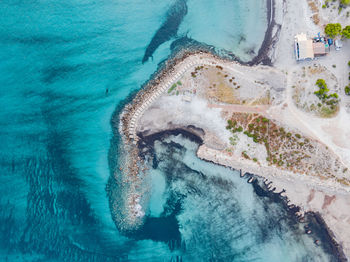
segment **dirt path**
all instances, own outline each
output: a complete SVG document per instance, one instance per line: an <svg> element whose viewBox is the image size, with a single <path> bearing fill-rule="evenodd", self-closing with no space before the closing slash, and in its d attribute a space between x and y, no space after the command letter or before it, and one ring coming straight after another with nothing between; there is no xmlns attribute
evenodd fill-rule
<svg viewBox="0 0 350 262"><path fill-rule="evenodd" d="M208 107L211 108L219 108L229 112L237 112L252 113L256 113L266 115L269 108L269 106L267 105L252 106L238 105L226 105L212 104L208 104Z"/></svg>

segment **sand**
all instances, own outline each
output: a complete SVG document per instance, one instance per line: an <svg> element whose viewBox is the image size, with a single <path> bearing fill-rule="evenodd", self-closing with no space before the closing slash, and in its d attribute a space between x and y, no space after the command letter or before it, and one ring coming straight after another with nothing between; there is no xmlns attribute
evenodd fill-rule
<svg viewBox="0 0 350 262"><path fill-rule="evenodd" d="M311 37L322 31L322 22L330 19L325 11L320 12L321 22L317 26L312 20L315 11L310 9L306 0L300 1L296 4L291 1L275 0L275 19L276 27L272 30L280 39L274 42L270 53L273 66L248 66L218 58L212 55L200 52L180 59L169 71L163 71L160 77L138 95L122 116L121 130L126 144L137 143L139 139L137 134L148 135L166 130L194 126L204 131L203 138L204 144L198 150L197 154L200 158L247 172L259 175L272 182L277 191L284 190L291 203L301 207L302 212L319 212L335 235L336 239L342 246L346 255L350 258L350 187L341 184L335 180L330 179L324 180L303 174L297 174L263 163L256 163L226 150L229 145L229 139L232 135L225 127L229 116L234 112L258 113L278 122L287 127L298 131L302 134L317 141L329 150L329 156L338 159L344 169L350 168L350 98L340 91L340 109L336 116L331 118L321 118L297 107L293 100L293 75L304 67L323 66L333 74L341 88L348 83L348 71L347 60L350 56L350 43L345 44L341 51L332 50L329 55L309 62L296 63L293 52L294 34L305 32ZM241 77L242 87L234 92L240 97L249 97L255 89L267 89L271 98L270 103L258 105L245 104L238 98L239 104L228 104L221 101L211 99L208 93L212 84L207 76L198 72L195 81L191 75L197 66L214 67L219 65L226 74ZM173 92L168 93L169 88L178 81L182 81ZM310 80L305 85L305 89L313 88ZM254 152L263 152L257 145ZM240 148L249 142L242 140ZM325 158L318 161L329 161Z"/></svg>

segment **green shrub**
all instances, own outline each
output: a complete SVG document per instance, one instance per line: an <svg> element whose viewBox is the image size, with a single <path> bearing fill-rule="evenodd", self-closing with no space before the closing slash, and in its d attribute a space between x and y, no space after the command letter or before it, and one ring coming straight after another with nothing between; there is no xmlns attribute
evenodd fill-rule
<svg viewBox="0 0 350 262"><path fill-rule="evenodd" d="M237 144L237 137L230 137L229 140L230 140L230 144L234 146Z"/></svg>
<svg viewBox="0 0 350 262"><path fill-rule="evenodd" d="M320 88L327 88L327 85L324 79L319 79L316 81L316 85Z"/></svg>
<svg viewBox="0 0 350 262"><path fill-rule="evenodd" d="M341 34L342 30L341 24L337 23L330 23L326 25L325 29L325 33L329 36L333 38L340 34Z"/></svg>
<svg viewBox="0 0 350 262"><path fill-rule="evenodd" d="M348 86L346 86L344 90L346 95L350 95L350 87Z"/></svg>
<svg viewBox="0 0 350 262"><path fill-rule="evenodd" d="M334 93L329 96L331 97L338 98L338 94L336 93ZM332 102L334 101L333 99Z"/></svg>
<svg viewBox="0 0 350 262"><path fill-rule="evenodd" d="M350 26L346 26L342 31L342 33L341 33L343 37L348 38L349 40L350 36Z"/></svg>
<svg viewBox="0 0 350 262"><path fill-rule="evenodd" d="M327 85L324 79L319 79L316 81L316 85L320 88L319 90L314 92L314 93L319 99L323 100L328 98L327 93L330 90L327 87Z"/></svg>
<svg viewBox="0 0 350 262"><path fill-rule="evenodd" d="M168 92L169 94L175 89L177 85L175 84L174 84L170 87L172 88L169 88Z"/></svg>

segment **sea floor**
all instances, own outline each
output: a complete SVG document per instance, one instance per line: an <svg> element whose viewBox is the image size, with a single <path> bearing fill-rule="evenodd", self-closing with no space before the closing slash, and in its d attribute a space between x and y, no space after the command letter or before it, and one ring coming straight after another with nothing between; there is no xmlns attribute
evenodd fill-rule
<svg viewBox="0 0 350 262"><path fill-rule="evenodd" d="M159 218L167 205L176 209L169 209L171 219L162 220L163 231L161 235L151 222L146 231L137 236L122 235L117 229L111 215L106 189L111 173L109 167L109 153L111 147L117 147L111 126L111 118L151 76L157 69L159 63L167 59L174 48L193 43L202 46L214 46L218 53L232 52L243 60L250 60L258 50L266 29L266 11L261 0L239 1L127 1L98 1L84 0L15 1L5 0L0 3L0 100L0 261L117 261L161 261L175 259L177 255L196 261L198 257L208 261L210 257L222 258L235 256L242 258L242 250L249 244L260 241L267 221L261 208L256 213L250 205L259 203L250 186L240 180L248 198L231 198L227 191L242 187L233 180L229 182L230 186L217 186L216 170L224 170L215 166L206 175L197 175L203 163L197 161L192 153L186 153L189 159L177 160L180 166L189 166L189 177L184 178L181 169L177 170L179 179L175 181L165 172L167 163L173 162L173 156L169 155L149 177L153 184L149 211L152 217ZM286 253L292 259L292 251L300 248L299 241L306 241L307 245L300 254L304 256L312 243L311 238L305 238L300 229L292 224L288 243L296 241ZM244 251L252 254L256 251L264 255L269 245L278 258L282 251L277 247L267 244ZM247 229L238 221L245 221L249 215L256 216L257 221L263 221L261 227L255 222ZM210 188L209 194L197 194L188 192L188 182L203 193L206 186ZM243 209L247 202L247 211L241 210L238 219L234 220L235 208ZM283 210L276 207L276 218L284 219ZM329 256L319 249L314 250L320 258ZM279 245L278 237L272 237L270 243ZM150 53L147 61L142 62L147 49ZM232 176L232 171L225 170L221 175ZM202 219L201 214L212 213L210 217ZM240 241L240 231L248 234ZM229 215L224 211L233 204ZM181 203L171 205L169 199ZM231 231L235 220L237 224L235 230ZM230 237L237 237L236 242L231 242ZM213 247L210 254L206 250L209 246ZM188 194L182 199L181 194ZM193 166L191 161L199 166Z"/></svg>
<svg viewBox="0 0 350 262"><path fill-rule="evenodd" d="M180 133L176 135L154 135L146 142L148 150L145 157L149 160L151 185L151 196L145 225L135 234L142 239L149 239L165 243L172 252L171 256L174 260L177 256L184 261L246 261L337 261L336 254L331 254L330 246L325 242L328 237L319 224L309 221L304 223L300 223L294 213L286 208L281 198L276 194L272 195L264 191L257 183L253 184L248 183L250 176L240 177L239 172L201 160L196 157L197 143ZM306 229L312 227L315 232L311 235L306 234ZM314 242L318 239L318 245Z"/></svg>

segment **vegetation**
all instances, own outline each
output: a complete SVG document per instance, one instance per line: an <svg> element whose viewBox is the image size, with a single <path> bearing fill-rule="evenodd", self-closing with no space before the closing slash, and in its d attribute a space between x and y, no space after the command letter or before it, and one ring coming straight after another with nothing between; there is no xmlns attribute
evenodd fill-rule
<svg viewBox="0 0 350 262"><path fill-rule="evenodd" d="M246 152L244 150L242 153L242 157L244 157L246 159L250 159L250 158Z"/></svg>
<svg viewBox="0 0 350 262"><path fill-rule="evenodd" d="M230 144L234 146L237 144L238 140L238 139L237 135L233 135L235 136L229 138L230 140Z"/></svg>
<svg viewBox="0 0 350 262"><path fill-rule="evenodd" d="M232 133L241 132L243 131L243 127L242 126L238 126L237 128L237 123L235 120L234 122L231 120L226 121L228 122L228 126L227 124L226 129L231 130Z"/></svg>
<svg viewBox="0 0 350 262"><path fill-rule="evenodd" d="M324 79L318 79L316 82L316 84L319 88L319 90L314 92L315 95L325 104L330 106L330 109L335 109L334 106L334 105L338 104L339 101L338 98L339 97L337 93L330 94L330 95L328 94L329 90L327 87L327 85Z"/></svg>
<svg viewBox="0 0 350 262"><path fill-rule="evenodd" d="M325 30L325 34L332 38L336 37L336 36L340 35L345 38L350 39L350 27L349 25L345 26L342 30L342 27L340 23L330 23L326 25Z"/></svg>
<svg viewBox="0 0 350 262"><path fill-rule="evenodd" d="M338 10L339 14L341 12L343 8L345 8L350 4L350 0L325 0L325 2L322 6L322 8L329 8L331 4L332 5L334 10L337 7L333 4L336 2L340 4L338 6ZM347 12L347 17L349 16L348 13L350 12ZM310 6L310 3L313 3L311 0L309 4Z"/></svg>
<svg viewBox="0 0 350 262"><path fill-rule="evenodd" d="M174 84L169 88L168 93L170 94L177 86L178 85Z"/></svg>
<svg viewBox="0 0 350 262"><path fill-rule="evenodd" d="M342 27L340 23L331 23L327 24L325 28L325 32L328 36L333 38L341 34L342 30Z"/></svg>
<svg viewBox="0 0 350 262"><path fill-rule="evenodd" d="M350 26L345 26L347 27L343 28L342 32L342 36L349 39L350 37Z"/></svg>
<svg viewBox="0 0 350 262"><path fill-rule="evenodd" d="M350 87L348 86L346 86L344 90L346 95L350 95Z"/></svg>
<svg viewBox="0 0 350 262"><path fill-rule="evenodd" d="M318 76L319 78L324 77L326 78L322 79L317 79L316 77L313 83L317 86L310 88L313 89L315 89L311 92L299 82L296 90L293 94L293 99L295 103L299 108L316 116L320 117L327 118L335 116L339 109L339 100L338 96L339 88L339 83L336 78L334 78L330 70L323 66L310 66L306 69L305 69L298 74L300 76L303 72L307 77L311 76L314 77ZM327 84L324 79L327 79ZM342 89L345 87L343 85ZM324 109L323 107L328 107Z"/></svg>
<svg viewBox="0 0 350 262"><path fill-rule="evenodd" d="M254 142L265 146L267 154L266 160L271 165L279 166L293 171L296 166L302 166L301 161L309 157L304 151L307 148L312 149L312 147L309 140L296 133L288 132L283 128L278 126L272 121L256 114L251 114L237 113L235 120L228 120L228 126L232 132L237 129L238 126L243 129L245 135L252 138ZM245 158L258 162L258 159L249 156L246 151L243 151L241 155ZM236 143L235 134L234 137L230 139L230 144L232 145Z"/></svg>
<svg viewBox="0 0 350 262"><path fill-rule="evenodd" d="M350 82L349 85L345 86L345 89L344 87L345 94L350 96ZM348 61L348 65L350 68L350 61ZM349 81L350 79L350 71L349 73Z"/></svg>
<svg viewBox="0 0 350 262"><path fill-rule="evenodd" d="M316 84L319 88L319 90L314 92L314 94L322 101L321 105L317 105L320 107L320 112L322 117L331 117L338 109L339 97L337 93L329 94L328 95L329 90L326 83L323 79L317 79Z"/></svg>
<svg viewBox="0 0 350 262"><path fill-rule="evenodd" d="M198 66L196 67L194 72L191 72L191 75L194 79L196 77L200 70L201 70L205 67L203 66ZM179 85L181 85L180 83Z"/></svg>
<svg viewBox="0 0 350 262"><path fill-rule="evenodd" d="M239 126L243 128L245 135L253 136L257 138L259 144L265 146L267 154L262 159L255 154L260 148L255 147L251 148L248 142L245 149L237 148L242 158L249 160L265 165L264 161L266 160L268 165L275 166L288 171L296 173L304 173L324 179L335 179L340 183L350 185L350 180L347 178L342 178L339 180L335 177L334 172L348 172L348 170L344 171L344 167L336 167L330 168L328 161L319 161L320 157L322 158L333 157L323 150L329 150L326 146L314 144L318 143L292 131L285 129L270 119L268 125L262 121L263 116L258 114L242 113L233 113L227 125L235 129ZM236 143L236 139L241 136L235 133L230 140L231 145ZM232 147L227 149L228 152L233 152ZM320 147L317 151L315 146Z"/></svg>
<svg viewBox="0 0 350 262"><path fill-rule="evenodd" d="M325 100L323 99L327 98L327 94L329 90L327 87L327 85L324 79L318 79L316 82L316 84L319 88L319 90L314 92L314 94L321 100Z"/></svg>

